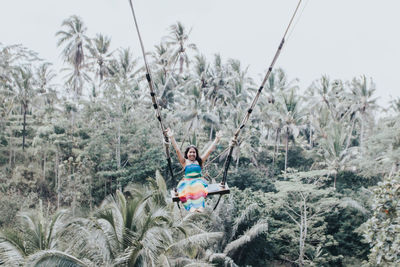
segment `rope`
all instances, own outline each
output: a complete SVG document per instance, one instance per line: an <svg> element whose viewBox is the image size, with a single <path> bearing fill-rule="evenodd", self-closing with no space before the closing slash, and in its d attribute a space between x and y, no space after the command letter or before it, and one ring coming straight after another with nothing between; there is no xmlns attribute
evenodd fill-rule
<svg viewBox="0 0 400 267"><path fill-rule="evenodd" d="M132 0L129 0L129 2L131 9L135 25L136 30L139 40L144 61L145 65L146 73L146 79L148 82L149 88L150 90L150 94L155 112L155 113L160 125L160 127L164 136L164 142L166 155L168 163L168 166L172 179L174 178L172 167L171 157L169 151L169 139L166 133L166 129L163 124L158 102L157 103L156 95L154 90L154 86L153 82L151 78L151 74L149 66L146 57L146 55L143 43L139 29L137 21L132 2Z"/></svg>
<svg viewBox="0 0 400 267"><path fill-rule="evenodd" d="M309 0L306 0L305 4L303 6L295 23L294 24L294 25L288 34L287 39L286 37L287 42L291 37L293 33L293 32L300 20L309 2Z"/></svg>
<svg viewBox="0 0 400 267"><path fill-rule="evenodd" d="M224 172L222 181L222 185L226 184L226 179L229 166L232 156L234 146L238 143L237 140L240 132L245 126L253 110L264 87L280 54L285 41L286 36L291 26L301 4L303 0L299 0L299 1L295 10L285 31L281 41L273 59L263 80L250 106L240 125L237 129L231 141L229 149L229 153L224 165Z"/></svg>
<svg viewBox="0 0 400 267"><path fill-rule="evenodd" d="M203 167L205 168L219 157L226 152L229 148L228 146L227 148L212 159L208 161L206 165Z"/></svg>

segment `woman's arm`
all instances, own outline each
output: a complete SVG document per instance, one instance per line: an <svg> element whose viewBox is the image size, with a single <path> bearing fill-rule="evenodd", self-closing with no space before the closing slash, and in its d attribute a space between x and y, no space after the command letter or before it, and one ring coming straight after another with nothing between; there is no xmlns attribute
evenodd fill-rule
<svg viewBox="0 0 400 267"><path fill-rule="evenodd" d="M178 145L175 140L173 131L169 128L166 129L167 135L171 141L172 144L177 154L178 158L179 161L182 166L185 167L186 163L183 153L180 150L178 146Z"/></svg>
<svg viewBox="0 0 400 267"><path fill-rule="evenodd" d="M210 146L204 153L201 157L203 163L207 160L211 153L216 147L219 141L222 136L222 132L220 131L219 130L216 134L216 137L212 144Z"/></svg>

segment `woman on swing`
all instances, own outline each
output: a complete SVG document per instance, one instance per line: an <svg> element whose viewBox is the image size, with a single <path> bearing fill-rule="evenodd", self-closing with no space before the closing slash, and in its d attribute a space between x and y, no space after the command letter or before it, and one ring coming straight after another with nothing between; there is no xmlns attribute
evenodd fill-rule
<svg viewBox="0 0 400 267"><path fill-rule="evenodd" d="M222 135L220 131L216 133L216 138L207 150L200 157L197 147L193 145L188 146L183 154L180 150L174 138L172 130L168 128L167 130L167 134L171 141L173 146L175 149L180 163L184 169L185 173L184 177L178 184L177 189L179 198L186 210L193 212L202 212L205 207L205 198L208 193L207 188L208 184L204 179L202 173L203 164L208 158L213 150L214 150Z"/></svg>

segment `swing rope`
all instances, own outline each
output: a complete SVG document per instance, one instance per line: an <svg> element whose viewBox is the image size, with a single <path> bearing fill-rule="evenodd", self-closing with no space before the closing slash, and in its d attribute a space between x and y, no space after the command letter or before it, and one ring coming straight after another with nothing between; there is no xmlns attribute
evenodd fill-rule
<svg viewBox="0 0 400 267"><path fill-rule="evenodd" d="M129 0L129 2L131 9L135 25L136 30L139 40L144 61L146 72L146 79L148 83L150 91L150 95L152 100L154 110L155 110L156 117L159 122L164 138L165 151L167 159L168 164L168 168L172 179L174 179L174 176L172 168L172 163L170 154L169 149L169 139L166 132L166 129L162 121L162 119L160 111L158 102L156 98L156 94L154 89L154 85L153 81L151 77L151 73L146 57L146 55L143 43L139 29L137 21L132 2L132 0Z"/></svg>
<svg viewBox="0 0 400 267"><path fill-rule="evenodd" d="M271 63L258 91L253 100L249 108L240 125L237 129L230 143L229 148L229 153L224 164L224 171L223 178L221 183L223 187L226 182L227 174L232 157L233 149L238 143L238 137L240 132L245 126L255 106L264 87L280 54L285 41L286 36L290 28L297 13L302 2L302 0L299 1L295 10L285 31L282 39ZM214 211L218 204L220 199L219 199L214 209Z"/></svg>

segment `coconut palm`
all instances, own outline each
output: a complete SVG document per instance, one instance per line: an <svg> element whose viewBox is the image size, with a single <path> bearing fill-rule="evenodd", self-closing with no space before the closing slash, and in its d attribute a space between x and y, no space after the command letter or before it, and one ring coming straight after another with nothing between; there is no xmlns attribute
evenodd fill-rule
<svg viewBox="0 0 400 267"><path fill-rule="evenodd" d="M73 246L72 251L83 256L90 255L89 260L103 266L167 266L184 259L185 262L194 262L185 251L189 244L191 248L205 246L217 238L221 238L221 233L208 233L196 226L193 221L204 215L190 214L181 219L179 215L175 212L167 194L167 188L164 180L158 172L155 179L149 179L149 186L126 186L124 195L120 190L105 199L98 210L91 219L79 218L69 224L67 233Z"/></svg>
<svg viewBox="0 0 400 267"><path fill-rule="evenodd" d="M33 98L36 96L37 92L34 76L32 69L27 66L23 66L25 67L20 67L16 69L12 76L13 76L13 82L18 90L16 93L16 97L21 106L21 111L23 116L22 143L22 149L25 150L26 128L26 119L29 107Z"/></svg>
<svg viewBox="0 0 400 267"><path fill-rule="evenodd" d="M292 135L294 139L296 139L304 125L303 126L303 121L305 114L303 109L301 105L301 101L300 97L295 94L295 90L293 87L289 93L281 93L279 99L278 98L279 103L277 106L283 123L282 130L285 135L285 163L284 170L286 174L288 155L289 137Z"/></svg>
<svg viewBox="0 0 400 267"><path fill-rule="evenodd" d="M242 260L251 243L259 237L266 233L268 229L268 225L266 221L258 217L260 217L258 212L259 208L258 204L250 204L237 218L233 217L234 207L230 201L225 201L222 204L224 208L219 208L211 214L208 222L210 225L209 227L214 231L219 231L223 233L223 235L219 242L212 248L207 249L203 254L203 258L209 262L215 264L220 264L217 266L234 266Z"/></svg>
<svg viewBox="0 0 400 267"><path fill-rule="evenodd" d="M400 113L400 99L399 97L390 101L391 106L390 107L394 112L399 113Z"/></svg>
<svg viewBox="0 0 400 267"><path fill-rule="evenodd" d="M69 243L72 244L71 250L78 254L78 258L90 254L91 261L96 262L100 265L105 266L110 266L121 265L128 266L145 265L156 266L155 261L160 253L172 237L168 229L170 218L165 208L156 207L148 201L151 197L150 193L137 190L131 198L127 198L122 192L117 191L115 195L110 195L104 200L99 210L95 212L94 217L88 219L82 218L78 218L68 225L67 230Z"/></svg>
<svg viewBox="0 0 400 267"><path fill-rule="evenodd" d="M64 230L65 220L67 213L63 210L56 212L52 217L48 218L45 217L41 207L38 211L26 212L19 212L19 229L16 231L2 231L0 235L0 261L8 266L20 266L34 262L49 260L49 257L54 262L74 261L74 257L62 251L62 241L60 237L61 232ZM40 265L31 265L34 266L42 266ZM76 262L80 262L78 259Z"/></svg>
<svg viewBox="0 0 400 267"><path fill-rule="evenodd" d="M57 44L59 46L64 46L62 53L65 62L69 63L72 67L71 72L67 81L67 84L71 86L74 93L75 102L82 93L83 86L84 80L88 80L89 78L83 71L84 67L85 55L84 48L89 39L86 35L86 31L87 29L84 23L80 17L74 15L69 18L64 20L61 25L65 30L58 31L55 36L59 37Z"/></svg>
<svg viewBox="0 0 400 267"><path fill-rule="evenodd" d="M188 43L190 32L191 31L187 32L185 27L181 22L177 22L177 23L170 26L170 35L166 37L167 42L166 42L168 46L173 46L173 51L171 57L172 57L171 62L173 62L177 59L180 65L179 69L179 73L182 74L184 64L189 65L189 57L187 53L189 49L190 50L197 51L196 45L192 43Z"/></svg>
<svg viewBox="0 0 400 267"><path fill-rule="evenodd" d="M330 174L333 175L334 180L333 187L336 188L336 180L338 172L345 170L346 167L352 156L351 149L348 145L348 136L349 134L345 126L341 124L336 122L332 122L329 126L330 127L324 131L326 135L322 138L318 140L319 146L320 151L319 152L322 157L324 163Z"/></svg>
<svg viewBox="0 0 400 267"><path fill-rule="evenodd" d="M129 113L140 101L142 97L137 76L138 76L139 70L137 67L137 59L134 58L132 53L129 48L127 49L122 49L118 50L117 59L111 61L109 67L109 76L105 81L105 89L104 94L111 108L111 110L115 112L110 118L111 123L115 129L115 145L117 169L121 169L121 125L123 120L129 117Z"/></svg>
<svg viewBox="0 0 400 267"><path fill-rule="evenodd" d="M265 86L265 92L266 90L269 94L268 102L272 104L275 100L275 94L280 92L285 91L293 87L293 83L297 82L297 79L291 80L289 81L286 74L283 69L279 68L273 71L272 71L269 77Z"/></svg>
<svg viewBox="0 0 400 267"><path fill-rule="evenodd" d="M310 108L314 109L318 107L325 106L327 107L333 120L338 121L346 120L351 113L348 102L346 98L345 88L345 84L340 80L336 80L332 81L326 76L322 76L322 78L318 80L313 82L311 86L307 90L306 94L309 101Z"/></svg>
<svg viewBox="0 0 400 267"><path fill-rule="evenodd" d="M108 37L101 34L97 34L95 38L90 39L86 47L89 52L89 58L91 62L89 64L96 69L96 76L99 84L97 85L100 90L104 77L107 76L109 71L108 68L111 58L113 52L108 50L110 50L111 39ZM94 91L94 96L98 95Z"/></svg>
<svg viewBox="0 0 400 267"><path fill-rule="evenodd" d="M370 137L365 141L364 148L362 151L362 157L358 157L354 162L363 176L370 177L378 176L381 177L395 173L399 170L400 162L400 148L398 144L400 129L400 115L381 119L374 128L375 128Z"/></svg>
<svg viewBox="0 0 400 267"><path fill-rule="evenodd" d="M172 242L171 230L169 226L171 223L171 215L168 210L167 206L158 205L152 198L152 193L135 189L132 193L132 198L128 199L118 190L114 196L108 197L102 204L100 209L95 216L98 224L106 238L107 246L111 249L110 254L116 264L127 264L128 266L141 265L147 265L156 266L157 259L167 244Z"/></svg>
<svg viewBox="0 0 400 267"><path fill-rule="evenodd" d="M155 46L155 52L151 54L155 62L161 69L165 79L167 79L168 72L168 68L171 67L171 63L172 64L169 60L171 51L168 48L166 44L161 42L161 43ZM171 72L173 72L174 65L173 64Z"/></svg>
<svg viewBox="0 0 400 267"><path fill-rule="evenodd" d="M51 63L42 63L35 71L35 78L37 82L38 94L38 100L35 106L45 107L45 110L38 108L38 111L42 110L46 113L51 116L54 112L55 106L57 99L57 95L56 86L52 83L56 76L55 72L51 68Z"/></svg>
<svg viewBox="0 0 400 267"><path fill-rule="evenodd" d="M126 48L127 49L119 49L118 52L117 58L111 61L108 70L110 75L107 79L107 89L116 88L124 94L124 97L127 97L129 93L129 90L138 90L138 71L139 73L138 64L138 60L134 56L130 49ZM137 92L134 93L137 94Z"/></svg>
<svg viewBox="0 0 400 267"><path fill-rule="evenodd" d="M192 143L196 143L198 133L205 125L210 126L210 133L211 139L213 130L218 127L220 122L218 114L216 114L215 105L218 97L216 88L213 84L211 71L204 56L199 55L195 57L195 70L189 79L179 86L180 94L181 98L185 98L186 103L182 103L186 106L190 106L186 110L178 111L178 116L180 116L183 122L187 122L187 128L184 140L185 140L187 135L189 135L191 131L194 131Z"/></svg>
<svg viewBox="0 0 400 267"><path fill-rule="evenodd" d="M352 80L350 88L351 90L350 98L352 103L351 108L356 115L360 123L360 147L363 147L365 136L366 128L366 124L374 122L373 116L373 112L377 110L378 107L376 103L377 98L372 98L373 94L376 91L375 84L371 81L368 83L366 76L362 76L359 78L355 78Z"/></svg>
<svg viewBox="0 0 400 267"><path fill-rule="evenodd" d="M201 88L207 88L210 84L210 67L205 56L201 54L194 56L194 64L193 69L194 67L193 79L197 86Z"/></svg>
<svg viewBox="0 0 400 267"><path fill-rule="evenodd" d="M214 61L212 66L209 70L209 78L208 85L204 91L205 97L209 102L210 108L214 109L218 103L220 107L227 106L230 101L228 100L235 100L239 103L239 99L234 99L235 95L234 88L230 81L233 75L229 71L227 66L223 65L221 56L217 53L214 57Z"/></svg>

